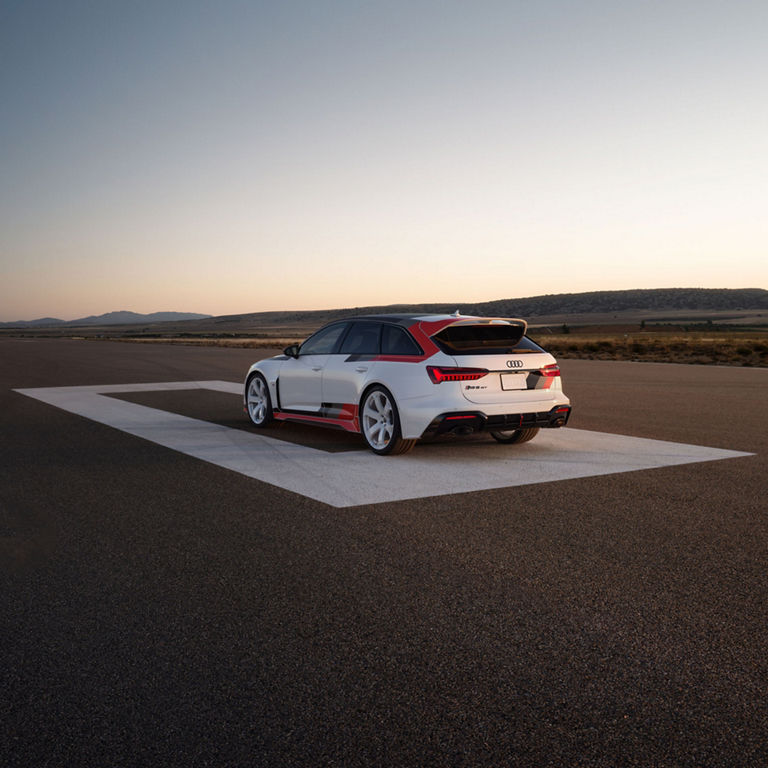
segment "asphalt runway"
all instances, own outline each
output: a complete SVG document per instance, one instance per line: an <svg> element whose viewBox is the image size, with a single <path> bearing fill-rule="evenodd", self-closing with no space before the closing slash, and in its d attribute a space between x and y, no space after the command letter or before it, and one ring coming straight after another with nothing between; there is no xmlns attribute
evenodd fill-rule
<svg viewBox="0 0 768 768"><path fill-rule="evenodd" d="M12 390L103 387L176 382L241 382L255 351L87 341L0 339L0 545L2 625L0 766L768 766L768 505L765 498L768 469L768 370L562 360L565 390L575 406L567 432L608 434L616 447L636 438L734 454L681 464L374 503L337 506L196 457ZM253 434L233 392L204 389L130 389L104 396L124 415L148 408L207 423L220 434ZM320 453L330 462L346 462L349 486L366 490L366 471L356 436L286 424L271 435L282 451ZM457 478L470 467L466 456L491 456L486 438L417 446L409 455L375 460L451 465Z"/></svg>

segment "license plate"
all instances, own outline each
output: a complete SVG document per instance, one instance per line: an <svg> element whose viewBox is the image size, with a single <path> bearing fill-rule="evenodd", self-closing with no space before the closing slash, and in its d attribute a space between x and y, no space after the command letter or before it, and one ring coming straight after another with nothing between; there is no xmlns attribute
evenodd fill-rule
<svg viewBox="0 0 768 768"><path fill-rule="evenodd" d="M500 373L502 391L503 390L519 390L527 388L527 374L523 373Z"/></svg>

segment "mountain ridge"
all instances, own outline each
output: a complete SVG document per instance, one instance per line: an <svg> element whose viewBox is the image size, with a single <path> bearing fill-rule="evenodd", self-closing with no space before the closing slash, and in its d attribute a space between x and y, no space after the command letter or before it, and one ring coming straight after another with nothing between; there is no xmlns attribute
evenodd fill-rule
<svg viewBox="0 0 768 768"><path fill-rule="evenodd" d="M93 315L69 321L49 317L26 321L2 322L0 326L5 328L16 327L37 327L41 328L48 327L94 325L119 325L152 322L173 322L208 319L212 316L208 314L164 311L145 314L124 310L120 310L97 315Z"/></svg>

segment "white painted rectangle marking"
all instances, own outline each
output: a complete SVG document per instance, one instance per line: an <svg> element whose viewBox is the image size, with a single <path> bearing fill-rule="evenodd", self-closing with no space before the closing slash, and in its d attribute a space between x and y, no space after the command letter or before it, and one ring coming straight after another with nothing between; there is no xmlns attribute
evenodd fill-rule
<svg viewBox="0 0 768 768"><path fill-rule="evenodd" d="M405 456L379 457L362 447L360 452L331 453L268 437L268 431L252 433L105 396L123 393L204 389L241 395L242 384L220 381L164 382L163 383L17 389L19 393L177 451L253 478L337 507L345 507L509 487L754 455L749 453L568 428L542 431L535 441L517 446L472 442L417 447Z"/></svg>

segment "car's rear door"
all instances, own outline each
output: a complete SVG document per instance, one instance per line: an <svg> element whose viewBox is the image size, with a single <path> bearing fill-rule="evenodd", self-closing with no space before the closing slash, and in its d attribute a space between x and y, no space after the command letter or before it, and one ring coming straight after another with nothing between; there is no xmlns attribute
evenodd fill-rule
<svg viewBox="0 0 768 768"><path fill-rule="evenodd" d="M373 321L353 321L337 352L329 355L322 376L322 398L324 406L332 414L336 413L341 418L352 418L358 404L362 389L369 378L375 365L374 358L379 354L380 346L381 323Z"/></svg>

